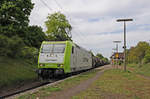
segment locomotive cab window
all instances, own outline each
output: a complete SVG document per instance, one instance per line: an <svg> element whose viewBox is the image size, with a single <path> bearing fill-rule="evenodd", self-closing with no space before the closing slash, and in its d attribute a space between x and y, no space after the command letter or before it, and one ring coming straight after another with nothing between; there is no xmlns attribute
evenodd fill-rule
<svg viewBox="0 0 150 99"><path fill-rule="evenodd" d="M52 44L44 44L42 47L42 49L41 53L47 53L52 52L53 46Z"/></svg>
<svg viewBox="0 0 150 99"><path fill-rule="evenodd" d="M45 44L42 46L42 50L41 53L64 53L65 49L65 44Z"/></svg>
<svg viewBox="0 0 150 99"><path fill-rule="evenodd" d="M64 53L65 49L65 44L55 44L53 50L54 48L53 52L56 53Z"/></svg>

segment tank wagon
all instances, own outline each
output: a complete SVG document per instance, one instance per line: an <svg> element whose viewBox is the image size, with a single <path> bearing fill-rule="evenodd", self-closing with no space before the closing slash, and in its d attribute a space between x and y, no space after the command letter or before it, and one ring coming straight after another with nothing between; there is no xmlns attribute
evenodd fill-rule
<svg viewBox="0 0 150 99"><path fill-rule="evenodd" d="M99 63L98 62L102 61L100 60L99 60L90 53L90 52L70 41L53 41L55 42L49 41L43 41L40 49L38 61L38 76L42 78L52 78L56 76L62 75L75 72L89 69L97 67Z"/></svg>

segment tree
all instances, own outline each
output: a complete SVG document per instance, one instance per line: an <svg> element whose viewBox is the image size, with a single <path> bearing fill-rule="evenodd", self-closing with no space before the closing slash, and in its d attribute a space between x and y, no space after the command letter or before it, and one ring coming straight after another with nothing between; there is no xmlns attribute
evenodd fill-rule
<svg viewBox="0 0 150 99"><path fill-rule="evenodd" d="M33 47L40 48L42 41L46 40L47 38L44 32L43 32L41 27L37 26L29 26L28 29L28 33L27 31L25 36L27 37L23 37L26 39L24 41L26 45Z"/></svg>
<svg viewBox="0 0 150 99"><path fill-rule="evenodd" d="M21 33L23 33L24 29L28 26L29 20L29 16L33 7L33 3L32 5L31 0L1 0L0 5L0 33L7 36L7 37L11 37L15 35L19 35L20 37Z"/></svg>
<svg viewBox="0 0 150 99"><path fill-rule="evenodd" d="M134 47L130 48L128 55L128 61L131 63L139 63L141 65L144 58L145 58L145 61L148 61L149 59L149 44L146 42L140 42Z"/></svg>
<svg viewBox="0 0 150 99"><path fill-rule="evenodd" d="M101 59L103 59L104 58L102 54L99 53L98 52L96 56L100 58Z"/></svg>
<svg viewBox="0 0 150 99"><path fill-rule="evenodd" d="M128 63L138 63L139 62L138 59L136 49L136 47L131 47L129 50L128 54L127 55Z"/></svg>
<svg viewBox="0 0 150 99"><path fill-rule="evenodd" d="M96 55L99 59L103 60L104 63L108 64L109 62L108 58L104 57L101 53L97 53L97 55Z"/></svg>
<svg viewBox="0 0 150 99"><path fill-rule="evenodd" d="M24 43L22 39L17 36L13 36L9 38L7 36L1 35L0 36L0 42L1 40L0 45L0 55L3 56L17 57L21 51L21 48L24 47Z"/></svg>
<svg viewBox="0 0 150 99"><path fill-rule="evenodd" d="M145 55L143 61L145 63L149 63L150 61L150 46L149 46L145 53Z"/></svg>
<svg viewBox="0 0 150 99"><path fill-rule="evenodd" d="M106 64L109 63L108 57L107 59L106 57L102 59Z"/></svg>
<svg viewBox="0 0 150 99"><path fill-rule="evenodd" d="M39 46L42 41L44 37L44 33L43 33L41 28L36 26L30 26L29 28L29 16L33 7L33 2L32 4L31 0L0 0L0 42L0 55L2 56L17 57L22 56L21 54L22 52L26 52L26 54L27 56L29 51L23 51L26 50L23 48L28 47L34 46L35 47L39 47ZM32 52L33 51L29 52L32 53ZM30 48L33 49L35 48Z"/></svg>
<svg viewBox="0 0 150 99"><path fill-rule="evenodd" d="M46 20L45 24L47 28L46 34L47 33L50 40L59 41L71 40L71 32L72 28L68 21L69 20L67 20L65 15L59 12L55 13L50 15L50 13L47 18L47 22Z"/></svg>
<svg viewBox="0 0 150 99"><path fill-rule="evenodd" d="M136 48L137 52L137 54L139 58L140 62L142 59L143 58L144 58L146 50L148 49L149 45L147 42L139 42Z"/></svg>

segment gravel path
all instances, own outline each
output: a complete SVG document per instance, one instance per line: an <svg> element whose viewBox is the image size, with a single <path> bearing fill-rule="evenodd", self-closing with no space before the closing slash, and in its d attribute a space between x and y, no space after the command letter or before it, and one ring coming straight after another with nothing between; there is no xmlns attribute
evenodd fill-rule
<svg viewBox="0 0 150 99"><path fill-rule="evenodd" d="M103 73L106 69L110 69L112 67L110 65L106 65L106 66L98 68L95 69L102 69L103 67L103 70L98 72L97 73L95 77L94 75L94 77L87 80L83 82L82 82L78 85L68 90L67 90L56 92L52 94L50 94L52 95L46 98L47 99L71 99L72 96L74 96L79 93L85 90L96 80L102 75L100 74L104 74Z"/></svg>

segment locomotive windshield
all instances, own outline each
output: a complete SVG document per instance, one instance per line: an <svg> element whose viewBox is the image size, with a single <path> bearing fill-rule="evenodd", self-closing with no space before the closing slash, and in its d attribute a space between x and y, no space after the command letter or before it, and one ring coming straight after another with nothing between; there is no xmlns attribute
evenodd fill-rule
<svg viewBox="0 0 150 99"><path fill-rule="evenodd" d="M43 44L42 47L41 53L64 53L65 49L65 44Z"/></svg>

